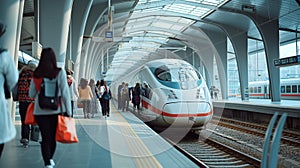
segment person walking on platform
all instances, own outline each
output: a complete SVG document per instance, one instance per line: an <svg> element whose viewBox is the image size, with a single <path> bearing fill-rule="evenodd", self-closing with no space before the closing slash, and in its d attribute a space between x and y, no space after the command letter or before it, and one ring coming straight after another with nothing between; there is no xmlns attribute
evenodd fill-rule
<svg viewBox="0 0 300 168"><path fill-rule="evenodd" d="M24 66L20 71L17 90L18 90L19 111L21 119L21 138L20 143L22 143L24 147L27 147L29 143L29 136L31 140L38 141L39 139L39 130L38 126L30 125L25 124L25 121L27 109L30 103L35 101L35 98L32 98L28 96L30 83L33 77L33 73L36 67L36 65L33 61L29 61L28 65ZM30 129L31 131L31 138L30 135Z"/></svg>
<svg viewBox="0 0 300 168"><path fill-rule="evenodd" d="M12 120L7 100L5 98L5 90L10 92L17 83L18 79L18 71L12 58L8 51L0 48L0 63L1 61L0 68L0 90L1 88L0 95L0 147L0 159L4 148L4 144L12 140L16 135L16 129ZM6 27L0 20L0 38L5 33ZM1 42L0 46L2 46Z"/></svg>
<svg viewBox="0 0 300 168"><path fill-rule="evenodd" d="M83 108L84 118L90 118L91 108L91 99L93 98L93 94L89 85L88 86L88 81L86 79L82 78L81 77L79 89L77 90L79 90L79 94L80 100L83 104Z"/></svg>
<svg viewBox="0 0 300 168"><path fill-rule="evenodd" d="M94 118L94 115L97 114L98 110L98 97L97 99L98 95L97 97L98 92L98 88L96 87L94 79L90 79L89 85L91 89L93 96L91 99L91 114L92 116L90 117Z"/></svg>
<svg viewBox="0 0 300 168"><path fill-rule="evenodd" d="M122 82L118 87L118 92L117 97L118 95L118 108L120 111L123 107L122 106L122 89L124 88L125 84L125 82Z"/></svg>
<svg viewBox="0 0 300 168"><path fill-rule="evenodd" d="M33 74L33 79L30 85L29 96L36 99L34 106L34 115L40 129L42 137L41 147L41 151L44 162L44 165L48 168L52 168L55 164L53 158L56 148L56 139L55 139L58 120L58 115L65 111L65 115L71 116L71 103L68 83L67 82L67 76L65 71L57 67L56 54L52 48L44 48L41 53L41 57L38 65ZM56 89L58 89L58 96L60 96L61 104L60 102L57 110L41 108L39 104L39 97L42 83L45 87L45 92L51 95L55 95ZM54 79L57 83L56 87L52 87L51 83Z"/></svg>
<svg viewBox="0 0 300 168"><path fill-rule="evenodd" d="M121 99L122 97L122 111L124 112L125 110L128 111L128 109L130 98L128 83L126 83L122 90L122 94Z"/></svg>
<svg viewBox="0 0 300 168"><path fill-rule="evenodd" d="M100 83L100 98L101 96L100 100L102 109L102 114L104 118L109 117L110 115L110 108L109 101L111 98L111 92L108 86L107 86L105 81L103 80L101 80Z"/></svg>
<svg viewBox="0 0 300 168"><path fill-rule="evenodd" d="M137 83L136 84L132 91L132 96L133 94L132 98L132 102L134 106L134 112L136 108L138 112L139 115L140 113L140 100L141 90L140 85L141 84Z"/></svg>
<svg viewBox="0 0 300 168"><path fill-rule="evenodd" d="M71 102L72 114L72 118L74 114L74 110L76 109L75 104L76 101L77 103L77 100L79 96L79 95L76 82L74 78L72 76L73 72L69 70L66 71L67 75L67 83L68 81L69 90L71 98Z"/></svg>

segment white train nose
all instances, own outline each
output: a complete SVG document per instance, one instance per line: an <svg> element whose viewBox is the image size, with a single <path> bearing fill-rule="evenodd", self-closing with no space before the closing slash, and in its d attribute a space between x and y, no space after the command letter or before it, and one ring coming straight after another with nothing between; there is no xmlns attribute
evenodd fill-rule
<svg viewBox="0 0 300 168"><path fill-rule="evenodd" d="M207 120L209 120L210 117L211 119L212 111L210 104L206 102L179 102L177 103L173 103L165 104L163 108L163 112L162 114L164 121L168 123L169 124L175 124L181 126L201 125L205 124Z"/></svg>

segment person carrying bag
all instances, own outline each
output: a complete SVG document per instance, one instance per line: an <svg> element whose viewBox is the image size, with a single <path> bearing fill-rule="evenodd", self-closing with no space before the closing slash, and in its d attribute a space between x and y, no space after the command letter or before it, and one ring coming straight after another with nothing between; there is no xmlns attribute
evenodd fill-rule
<svg viewBox="0 0 300 168"><path fill-rule="evenodd" d="M44 48L42 51L40 60L38 65L33 74L33 80L31 80L29 95L30 97L35 98L34 109L34 116L40 129L42 138L41 147L42 156L44 161L44 165L48 168L52 168L55 164L53 158L56 148L56 134L58 122L58 114L59 116L63 111L64 115L70 116L72 115L71 108L71 103L68 82L67 84L67 79L66 72L57 67L56 55L52 48ZM43 101L51 100L51 97L59 96L58 105L57 109L52 106L49 108L46 106L41 107L40 105L41 101L39 100L43 95L49 99ZM41 96L40 94L41 90L45 92Z"/></svg>

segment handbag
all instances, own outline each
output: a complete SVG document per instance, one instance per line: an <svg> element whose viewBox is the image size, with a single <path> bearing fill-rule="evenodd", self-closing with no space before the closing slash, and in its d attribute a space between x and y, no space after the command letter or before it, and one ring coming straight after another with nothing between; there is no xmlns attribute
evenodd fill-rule
<svg viewBox="0 0 300 168"><path fill-rule="evenodd" d="M111 92L110 89L108 93L107 91L104 92L102 97L104 98L102 99L109 100L111 99Z"/></svg>
<svg viewBox="0 0 300 168"><path fill-rule="evenodd" d="M78 141L77 135L76 133L75 120L74 118L61 115L58 115L58 122L56 132L56 141L63 143L77 143Z"/></svg>
<svg viewBox="0 0 300 168"><path fill-rule="evenodd" d="M28 125L36 125L37 123L34 116L33 111L34 113L34 104L35 103L31 102L28 107L26 113L26 115L24 123Z"/></svg>
<svg viewBox="0 0 300 168"><path fill-rule="evenodd" d="M77 102L77 108L83 108L83 104L79 99Z"/></svg>

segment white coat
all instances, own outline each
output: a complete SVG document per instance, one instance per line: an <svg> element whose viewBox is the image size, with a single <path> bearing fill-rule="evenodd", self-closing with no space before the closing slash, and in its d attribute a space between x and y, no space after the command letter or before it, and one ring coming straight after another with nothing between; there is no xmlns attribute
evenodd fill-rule
<svg viewBox="0 0 300 168"><path fill-rule="evenodd" d="M0 144L6 143L7 142L13 139L16 135L16 131L15 126L11 117L11 112L8 107L8 103L6 99L5 100L4 87L4 82L5 78L3 77L6 77L7 83L10 88L9 88L11 91L16 84L18 80L18 71L13 60L8 51L5 51L0 54L0 107Z"/></svg>

